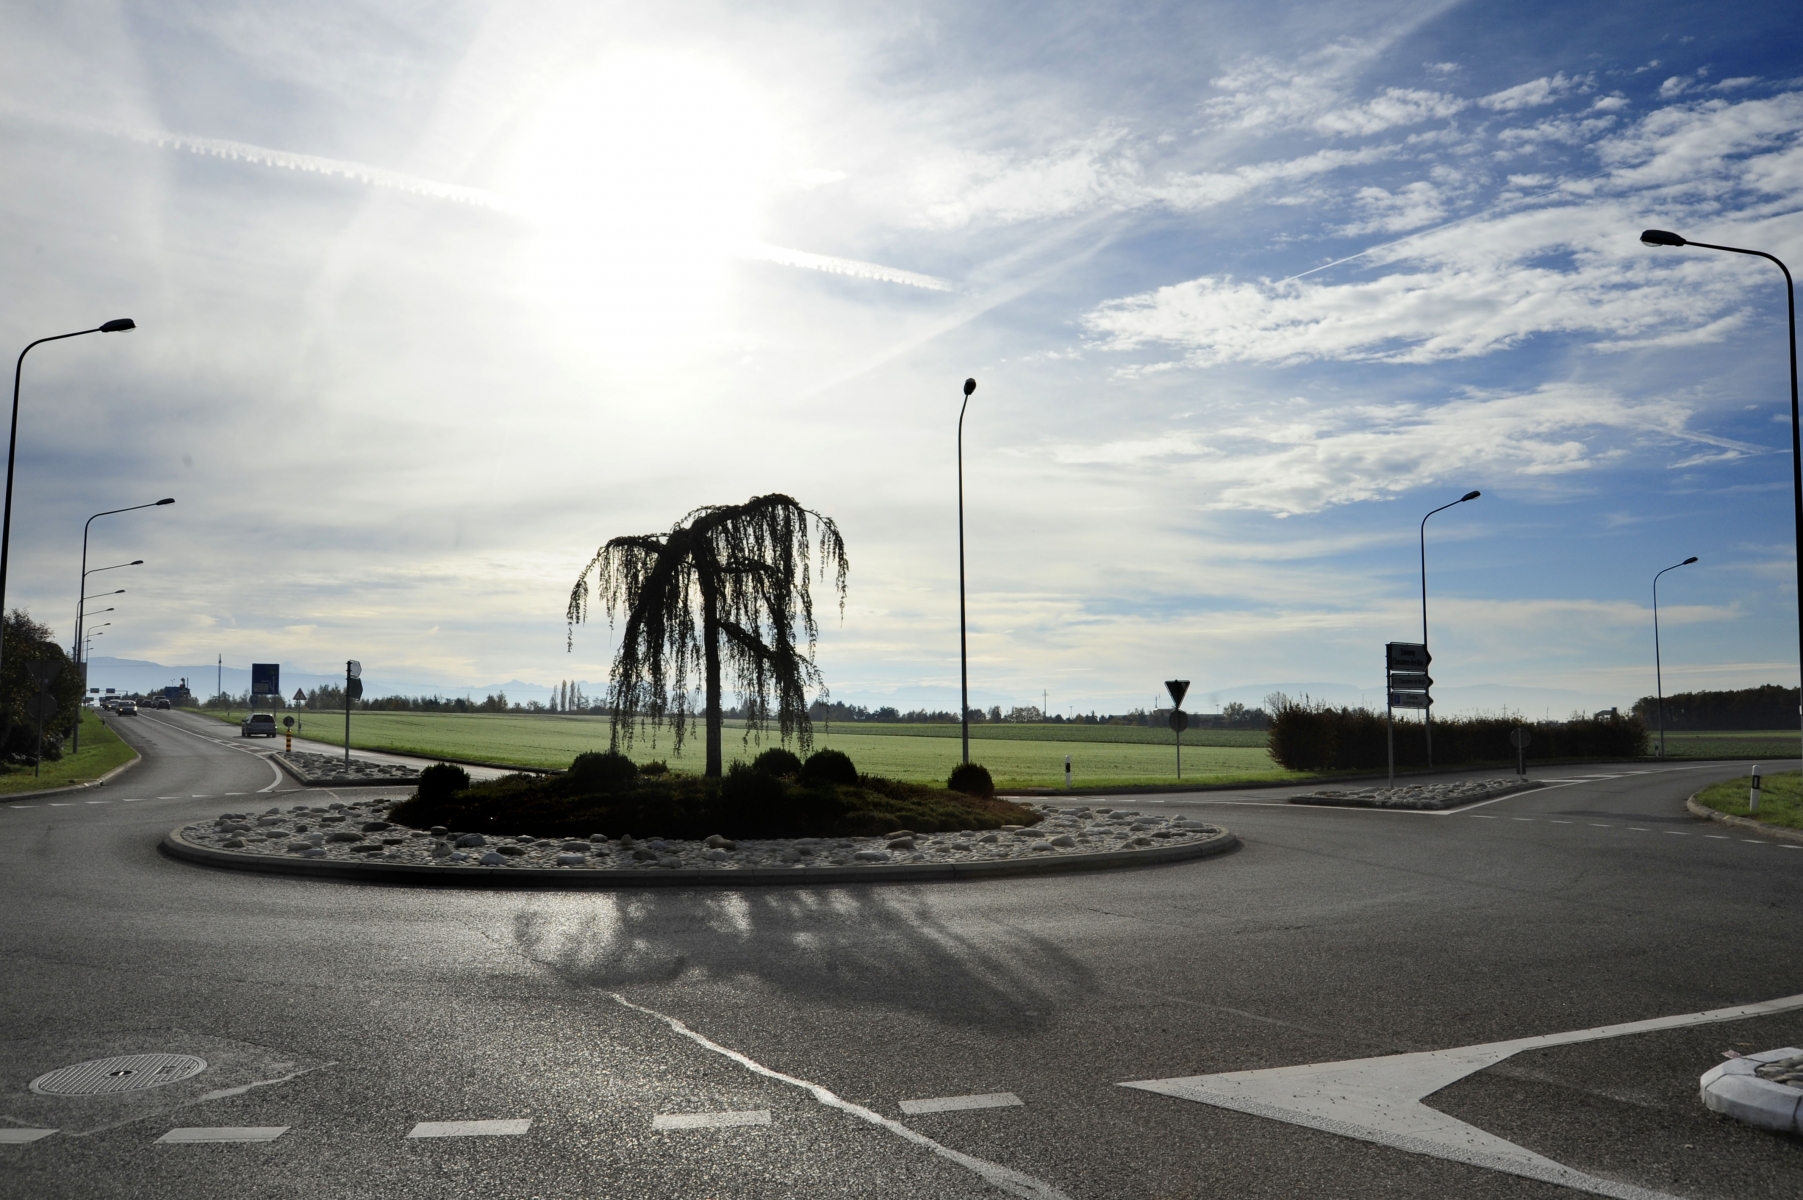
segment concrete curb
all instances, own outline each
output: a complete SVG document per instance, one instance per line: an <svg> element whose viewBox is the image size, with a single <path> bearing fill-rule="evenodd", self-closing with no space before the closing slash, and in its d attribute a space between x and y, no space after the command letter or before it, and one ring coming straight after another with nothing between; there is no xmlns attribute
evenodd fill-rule
<svg viewBox="0 0 1803 1200"><path fill-rule="evenodd" d="M378 778L374 779L355 776L315 776L307 774L296 764L290 761L284 752L276 751L269 757L298 782L307 787L381 787L412 786L418 783L417 771L413 777Z"/></svg>
<svg viewBox="0 0 1803 1200"><path fill-rule="evenodd" d="M1780 840L1803 843L1803 830L1775 826L1754 820L1720 812L1698 803L1696 799L1698 792L1686 799L1686 808L1694 816L1744 831L1755 831Z"/></svg>
<svg viewBox="0 0 1803 1200"><path fill-rule="evenodd" d="M5 803L11 800L71 793L103 785L143 761L143 755L134 749L134 756L131 760L112 769L96 779L53 788L22 792L0 794L0 803Z"/></svg>
<svg viewBox="0 0 1803 1200"><path fill-rule="evenodd" d="M1798 1056L1803 1050L1790 1047L1729 1060L1709 1070L1700 1078L1700 1099L1707 1108L1754 1127L1788 1133L1803 1133L1803 1090L1757 1076L1756 1066Z"/></svg>
<svg viewBox="0 0 1803 1200"><path fill-rule="evenodd" d="M612 870L496 867L476 868L313 860L231 852L198 845L185 839L179 827L165 836L159 849L171 857L206 866L262 873L397 884L577 890L681 887L808 886L1007 878L1151 866L1212 857L1239 847L1237 835L1225 830L1210 839L1173 846L1040 858L933 864L876 864L864 867Z"/></svg>

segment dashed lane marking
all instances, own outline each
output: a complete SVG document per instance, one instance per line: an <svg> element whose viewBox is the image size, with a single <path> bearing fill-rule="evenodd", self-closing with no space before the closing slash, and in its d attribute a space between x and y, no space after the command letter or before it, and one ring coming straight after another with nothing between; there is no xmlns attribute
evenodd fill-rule
<svg viewBox="0 0 1803 1200"><path fill-rule="evenodd" d="M1475 819L1500 819L1495 816L1490 814L1474 814Z"/></svg>
<svg viewBox="0 0 1803 1200"><path fill-rule="evenodd" d="M1560 820L1550 820L1550 823L1565 825L1569 825L1573 822Z"/></svg>
<svg viewBox="0 0 1803 1200"><path fill-rule="evenodd" d="M1528 822L1532 823L1534 819L1530 818L1513 817L1512 819L1516 821Z"/></svg>
<svg viewBox="0 0 1803 1200"><path fill-rule="evenodd" d="M1664 833L1675 836L1689 836L1689 834L1683 831L1665 830Z"/></svg>
<svg viewBox="0 0 1803 1200"><path fill-rule="evenodd" d="M248 793L240 792L228 792L223 795L230 796L240 796L245 795Z"/></svg>
<svg viewBox="0 0 1803 1200"><path fill-rule="evenodd" d="M531 1124L531 1119L501 1119L434 1122L422 1122L415 1125L405 1137L414 1138L464 1137L471 1136L516 1136L526 1134Z"/></svg>
<svg viewBox="0 0 1803 1200"><path fill-rule="evenodd" d="M98 800L89 800L85 802L91 805L106 804L114 802L109 799L102 799Z"/></svg>
<svg viewBox="0 0 1803 1200"><path fill-rule="evenodd" d="M654 1116L652 1126L654 1130L678 1130L751 1126L764 1126L772 1124L770 1110L751 1110L747 1111L725 1111L690 1113L658 1114Z"/></svg>
<svg viewBox="0 0 1803 1200"><path fill-rule="evenodd" d="M1732 840L1725 835L1701 835L1706 838L1714 840Z"/></svg>
<svg viewBox="0 0 1803 1200"><path fill-rule="evenodd" d="M1751 839L1741 839L1744 843L1765 845L1770 843L1761 840Z"/></svg>
<svg viewBox="0 0 1803 1200"><path fill-rule="evenodd" d="M171 1129L155 1141L160 1144L231 1143L242 1142L270 1142L282 1136L290 1127L191 1127Z"/></svg>
<svg viewBox="0 0 1803 1200"><path fill-rule="evenodd" d="M171 795L155 797L160 800L170 800L183 798L178 795Z"/></svg>
<svg viewBox="0 0 1803 1200"><path fill-rule="evenodd" d="M32 809L40 806L37 805L28 805L14 804L7 807L14 809Z"/></svg>
<svg viewBox="0 0 1803 1200"><path fill-rule="evenodd" d="M899 1101L900 1107L904 1114L910 1115L1019 1106L1024 1102L1014 1093L997 1093L908 1100Z"/></svg>
<svg viewBox="0 0 1803 1200"><path fill-rule="evenodd" d="M1632 831L1639 831L1643 832L1650 831L1650 829L1643 827L1627 827Z"/></svg>
<svg viewBox="0 0 1803 1200"><path fill-rule="evenodd" d="M73 806L74 802L50 802L49 806L54 807L58 807Z"/></svg>
<svg viewBox="0 0 1803 1200"><path fill-rule="evenodd" d="M1610 828L1614 825L1602 823L1589 823L1591 827L1606 828Z"/></svg>
<svg viewBox="0 0 1803 1200"><path fill-rule="evenodd" d="M57 1129L18 1128L8 1127L0 1127L0 1144L24 1144L34 1142L55 1133Z"/></svg>

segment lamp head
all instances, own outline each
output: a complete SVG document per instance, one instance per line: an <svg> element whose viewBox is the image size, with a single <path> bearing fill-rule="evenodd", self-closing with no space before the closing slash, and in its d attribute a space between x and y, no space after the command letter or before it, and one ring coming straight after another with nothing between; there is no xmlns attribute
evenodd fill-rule
<svg viewBox="0 0 1803 1200"><path fill-rule="evenodd" d="M1466 502L1480 497L1482 493L1478 490L1474 490L1461 497L1460 502Z"/></svg>
<svg viewBox="0 0 1803 1200"><path fill-rule="evenodd" d="M143 565L144 560L135 560L128 564L129 565L134 566L139 565Z"/></svg>
<svg viewBox="0 0 1803 1200"><path fill-rule="evenodd" d="M1697 556L1691 556L1682 562L1680 565L1687 565L1698 562L1699 560Z"/></svg>
<svg viewBox="0 0 1803 1200"><path fill-rule="evenodd" d="M1686 239L1672 232L1654 229L1643 230L1640 239L1644 245L1657 246L1682 247L1688 244Z"/></svg>
<svg viewBox="0 0 1803 1200"><path fill-rule="evenodd" d="M175 502L174 498L164 498L157 501L155 506L162 506L174 504Z"/></svg>
<svg viewBox="0 0 1803 1200"><path fill-rule="evenodd" d="M135 322L128 318L121 318L107 321L98 327L100 331L109 333L132 330L136 328Z"/></svg>
<svg viewBox="0 0 1803 1200"><path fill-rule="evenodd" d="M975 392L977 384L975 378L967 378L964 384L963 392L966 397L968 397Z"/></svg>

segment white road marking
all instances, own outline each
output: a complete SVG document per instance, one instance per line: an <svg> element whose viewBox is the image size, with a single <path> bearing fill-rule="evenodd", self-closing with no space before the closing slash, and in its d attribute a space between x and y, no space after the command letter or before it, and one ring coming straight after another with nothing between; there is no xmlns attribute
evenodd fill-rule
<svg viewBox="0 0 1803 1200"><path fill-rule="evenodd" d="M11 808L16 809L30 809L40 807L37 805L23 805L16 804L8 806Z"/></svg>
<svg viewBox="0 0 1803 1200"><path fill-rule="evenodd" d="M1422 1099L1467 1076L1490 1067L1522 1051L1760 1016L1803 1008L1803 994L1762 1003L1452 1049L1401 1054L1368 1059L1199 1076L1127 1082L1125 1086L1204 1103L1404 1150L1627 1200L1672 1200L1663 1193L1586 1175L1424 1105Z"/></svg>
<svg viewBox="0 0 1803 1200"><path fill-rule="evenodd" d="M1518 821L1529 822L1531 823L1534 819L1530 818L1513 817L1512 819Z"/></svg>
<svg viewBox="0 0 1803 1200"><path fill-rule="evenodd" d="M23 1144L33 1142L57 1132L55 1129L0 1127L0 1144Z"/></svg>
<svg viewBox="0 0 1803 1200"><path fill-rule="evenodd" d="M1644 832L1650 830L1644 827L1627 827L1633 831L1640 831Z"/></svg>
<svg viewBox="0 0 1803 1200"><path fill-rule="evenodd" d="M1665 833L1669 835L1680 836L1689 836L1688 833L1681 831L1666 830Z"/></svg>
<svg viewBox="0 0 1803 1200"><path fill-rule="evenodd" d="M140 802L142 798L123 798L120 802L130 803L131 802Z"/></svg>
<svg viewBox="0 0 1803 1200"><path fill-rule="evenodd" d="M952 1149L866 1107L844 1100L823 1086L773 1070L690 1029L679 1020L633 1003L617 993L610 993L613 999L625 1007L662 1021L677 1033L755 1073L807 1091L821 1104L832 1107L887 1130L975 1173L994 1186L1010 1194L1034 1200L1070 1200L1066 1195L1049 1184L1020 1172Z"/></svg>
<svg viewBox="0 0 1803 1200"><path fill-rule="evenodd" d="M73 806L73 802L51 802L48 806L55 807Z"/></svg>
<svg viewBox="0 0 1803 1200"><path fill-rule="evenodd" d="M725 1111L654 1115L652 1126L653 1130L676 1130L749 1126L766 1126L771 1124L771 1113L767 1110Z"/></svg>
<svg viewBox="0 0 1803 1200"><path fill-rule="evenodd" d="M162 1144L183 1144L237 1142L267 1142L276 1140L291 1127L277 1127L192 1127L171 1129L155 1141Z"/></svg>
<svg viewBox="0 0 1803 1200"><path fill-rule="evenodd" d="M1703 835L1704 837L1715 840L1731 840L1725 835Z"/></svg>
<svg viewBox="0 0 1803 1200"><path fill-rule="evenodd" d="M1569 821L1557 820L1551 820L1550 823L1566 825L1573 824Z"/></svg>
<svg viewBox="0 0 1803 1200"><path fill-rule="evenodd" d="M275 777L272 783L258 790L258 794L269 792L282 784L284 779L280 766L273 761L273 755L264 758L265 763L270 766Z"/></svg>
<svg viewBox="0 0 1803 1200"><path fill-rule="evenodd" d="M1609 828L1613 826L1609 824L1597 823L1588 823L1593 827Z"/></svg>
<svg viewBox="0 0 1803 1200"><path fill-rule="evenodd" d="M155 798L161 800L178 799L183 797L175 795L171 795L169 796L159 796Z"/></svg>
<svg viewBox="0 0 1803 1200"><path fill-rule="evenodd" d="M526 1134L532 1119L503 1119L433 1122L422 1122L415 1125L405 1137L412 1138L462 1137L467 1136L514 1136Z"/></svg>
<svg viewBox="0 0 1803 1200"><path fill-rule="evenodd" d="M1024 1104L1014 1093L998 1093L909 1100L900 1101L900 1107L904 1114L911 1115L1004 1107L1020 1106Z"/></svg>
<svg viewBox="0 0 1803 1200"><path fill-rule="evenodd" d="M1770 844L1760 840L1750 839L1740 839L1744 842L1750 844ZM1709 836L1715 836L1714 834Z"/></svg>
<svg viewBox="0 0 1803 1200"><path fill-rule="evenodd" d="M1498 819L1496 816L1489 814L1475 814L1476 819Z"/></svg>
<svg viewBox="0 0 1803 1200"><path fill-rule="evenodd" d="M245 795L248 793L240 792L228 792L223 795L230 796L240 796Z"/></svg>
<svg viewBox="0 0 1803 1200"><path fill-rule="evenodd" d="M1779 848L1790 850L1803 850L1803 846L1797 845L1786 845Z"/></svg>

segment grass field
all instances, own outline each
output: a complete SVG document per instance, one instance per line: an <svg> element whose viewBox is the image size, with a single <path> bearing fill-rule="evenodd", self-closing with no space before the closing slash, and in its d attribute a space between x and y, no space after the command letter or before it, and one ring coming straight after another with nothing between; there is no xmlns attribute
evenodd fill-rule
<svg viewBox="0 0 1803 1200"><path fill-rule="evenodd" d="M1072 756L1074 786L1105 787L1176 782L1174 745L1171 732L1121 726L994 726L972 727L972 758L989 768L999 787L1062 787L1064 756ZM354 747L538 767L565 768L578 752L607 749L608 718L591 716L359 712L352 716L352 743ZM866 773L919 782L943 782L960 757L959 729L956 725L890 726L816 725L815 746L842 750ZM1184 780L1211 783L1273 781L1305 777L1278 767L1265 751L1264 734L1238 731L1189 731L1184 743ZM654 747L643 734L629 751L637 761L663 760L676 769L698 772L703 768L703 746L698 736L686 741L681 755L673 754L670 733L665 729ZM343 731L342 714L296 711L298 735L321 741L340 741ZM727 759L750 759L775 740L744 744L742 726L729 721L725 747ZM234 724L243 713L223 715Z"/></svg>
<svg viewBox="0 0 1803 1200"><path fill-rule="evenodd" d="M77 754L66 754L61 760L43 762L41 774L35 776L32 766L0 768L0 796L86 782L132 760L135 752L91 711L83 714L81 751Z"/></svg>
<svg viewBox="0 0 1803 1200"><path fill-rule="evenodd" d="M1803 752L1803 734L1796 731L1716 731L1668 732L1665 736L1667 757L1704 758L1768 757L1773 759L1796 758ZM1658 746L1658 736L1655 731L1649 738L1649 748L1656 753Z"/></svg>
<svg viewBox="0 0 1803 1200"><path fill-rule="evenodd" d="M1697 796L1698 803L1726 814L1742 817L1753 817L1765 823L1790 828L1803 828L1803 779L1797 771L1762 776L1762 791L1760 811L1757 815L1749 813L1750 786L1746 778L1721 782L1704 789Z"/></svg>

